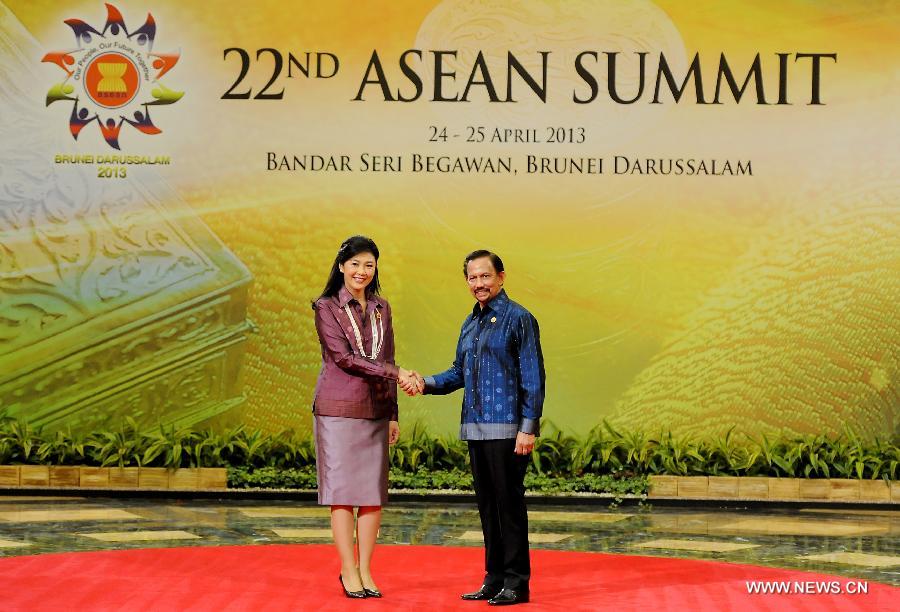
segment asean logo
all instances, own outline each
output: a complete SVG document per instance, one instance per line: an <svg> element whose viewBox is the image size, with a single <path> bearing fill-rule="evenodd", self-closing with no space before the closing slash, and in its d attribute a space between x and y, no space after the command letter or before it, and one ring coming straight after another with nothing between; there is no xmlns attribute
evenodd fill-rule
<svg viewBox="0 0 900 612"><path fill-rule="evenodd" d="M76 141L83 128L96 121L104 140L114 149L120 149L119 139L123 126L129 126L141 134L155 135L163 132L151 119L151 108L173 104L182 98L184 93L167 87L159 80L176 65L180 57L180 51L169 53L153 52L157 26L152 14L148 14L144 24L139 28L129 32L121 12L114 6L107 3L107 21L101 32L81 19L68 19L63 22L73 30L77 49L48 52L41 61L58 65L67 74L66 79L52 86L47 94L46 105L61 101L68 101L72 103L69 125L70 132Z"/></svg>

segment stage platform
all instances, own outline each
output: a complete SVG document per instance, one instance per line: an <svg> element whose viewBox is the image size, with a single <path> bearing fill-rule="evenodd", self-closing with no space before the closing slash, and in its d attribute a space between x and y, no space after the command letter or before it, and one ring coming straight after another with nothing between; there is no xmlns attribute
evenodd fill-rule
<svg viewBox="0 0 900 612"><path fill-rule="evenodd" d="M449 610L482 608L485 604L459 601L459 593L477 587L483 565L478 513L469 507L395 503L385 510L381 542L376 554L376 577L386 599L359 602L344 599L337 581L338 563L329 541L328 510L309 503L261 501L168 500L9 496L0 498L0 581L4 610L338 610L362 606L396 610ZM679 508L620 509L539 506L529 509L534 575L531 610L657 609L888 610L900 594L900 513L895 511L759 510L722 510ZM784 592L751 593L752 589Z"/></svg>

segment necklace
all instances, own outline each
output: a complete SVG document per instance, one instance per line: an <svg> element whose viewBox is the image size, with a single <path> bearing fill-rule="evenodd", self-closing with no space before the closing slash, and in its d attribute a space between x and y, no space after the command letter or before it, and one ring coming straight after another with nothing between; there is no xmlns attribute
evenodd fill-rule
<svg viewBox="0 0 900 612"><path fill-rule="evenodd" d="M375 360L380 352L384 341L383 321L380 316L376 317L374 309L370 314L370 322L372 330L372 356L367 355L364 349L362 338L359 328L349 308L349 304L345 304L344 309L351 323L355 337L356 343L360 353L365 358ZM376 318L378 323L378 327L376 327Z"/></svg>

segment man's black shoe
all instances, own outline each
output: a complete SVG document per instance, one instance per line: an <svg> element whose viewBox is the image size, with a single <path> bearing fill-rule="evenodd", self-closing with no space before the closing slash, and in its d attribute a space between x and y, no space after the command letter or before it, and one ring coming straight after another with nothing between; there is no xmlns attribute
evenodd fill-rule
<svg viewBox="0 0 900 612"><path fill-rule="evenodd" d="M492 586L484 584L477 591L460 595L462 600L490 600L502 591L502 586Z"/></svg>
<svg viewBox="0 0 900 612"><path fill-rule="evenodd" d="M488 602L489 605L512 605L522 603L527 603L529 600L529 591L526 589L513 590L508 588L504 588L492 598Z"/></svg>

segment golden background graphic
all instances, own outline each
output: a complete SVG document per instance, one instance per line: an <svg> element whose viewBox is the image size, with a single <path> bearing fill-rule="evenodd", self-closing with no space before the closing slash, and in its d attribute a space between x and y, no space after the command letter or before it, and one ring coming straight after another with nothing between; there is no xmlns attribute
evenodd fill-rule
<svg viewBox="0 0 900 612"><path fill-rule="evenodd" d="M82 422L91 409L115 419L130 412L115 399L164 380L167 368L191 366L208 344L194 342L179 359L161 350L154 364L129 363L111 384L102 376L82 380L78 402L61 403L37 387L22 387L24 373L56 368L95 350L97 331L123 340L159 325L177 336L177 315L199 300L228 294L235 306L218 320L233 343L220 360L231 389L216 385L219 400L200 411L194 390L152 418L306 429L320 357L309 303L318 296L339 243L354 232L370 235L379 243L383 292L393 305L399 364L430 374L445 369L452 359L460 323L472 304L460 270L464 255L477 247L496 250L507 264L507 291L539 319L548 378L545 416L564 430L581 432L607 418L626 427L704 435L725 432L840 432L846 424L869 436L892 436L900 424L900 203L898 199L898 4L889 2L613 2L490 1L253 3L115 2L131 26L151 12L158 23L155 50L183 54L170 76L186 94L175 106L153 110L159 136L122 135L124 153L172 156L172 166L130 168L127 179L98 179L95 169L54 166L53 155L109 153L99 131L86 129L75 143L67 131L68 107L42 103L59 70L39 62L43 53L73 44L64 19L76 17L101 26L107 16L102 2L6 1L0 17L3 166L0 202L0 397L6 406L51 423ZM94 222L116 191L126 191L135 210L163 215L168 229L210 266L208 276L170 290L155 286L144 310L109 310L120 318L106 326L95 299L73 289L66 304L83 317L64 338L52 324L19 325L22 283L61 289L93 247L82 237L117 230ZM637 52L664 53L679 82L696 52L701 55L705 88L713 89L719 55L724 52L739 78L759 53L769 100L776 99L778 53L836 53L839 60L822 62L822 105L810 105L810 63L790 60L787 105L742 103L695 104L691 97L652 105L653 69L641 100L624 106L605 97L605 64L591 64L602 94L592 104L573 104L573 91L586 92L572 65L583 50L622 52L616 84L624 94L637 91ZM269 152L281 155L422 155L603 157L603 175L515 174L367 173L266 171ZM477 86L467 103L432 103L429 50L459 49L445 68L458 74L451 92L459 95L480 49L504 95L507 50L539 75L540 51L551 51L546 104L516 81L516 104L491 103ZM282 100L221 100L241 70L237 55L222 56L227 47L247 48L253 61L239 88L259 92L272 75L272 56L256 57L256 49L273 48L283 54L327 51L339 57L341 70L331 79L278 78L271 91L285 90ZM753 176L655 176L611 173L613 157L752 160ZM376 85L364 89L364 101L354 101L374 49L394 90L412 91L397 62L406 49L422 49L426 60L415 64L427 92L416 102L384 102ZM584 144L466 143L467 129L585 127ZM455 432L461 398L401 398L401 421L423 423L437 433ZM45 271L49 227L69 246L52 277ZM23 235L11 222L13 211L38 229ZM462 136L430 143L431 125ZM146 255L131 260L142 275L153 274ZM94 397L83 387L90 379L110 398ZM27 180L60 188L22 192ZM42 357L22 365L23 349ZM78 185L79 198L57 196Z"/></svg>

